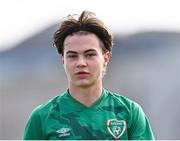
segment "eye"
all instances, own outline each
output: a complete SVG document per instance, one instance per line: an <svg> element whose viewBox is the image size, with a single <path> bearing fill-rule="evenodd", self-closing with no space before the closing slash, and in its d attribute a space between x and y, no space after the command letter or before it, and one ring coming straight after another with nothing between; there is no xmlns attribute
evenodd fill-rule
<svg viewBox="0 0 180 141"><path fill-rule="evenodd" d="M74 54L70 54L66 56L68 57L66 58L76 58L78 56Z"/></svg>
<svg viewBox="0 0 180 141"><path fill-rule="evenodd" d="M96 53L90 53L86 54L87 57L91 57L96 56Z"/></svg>

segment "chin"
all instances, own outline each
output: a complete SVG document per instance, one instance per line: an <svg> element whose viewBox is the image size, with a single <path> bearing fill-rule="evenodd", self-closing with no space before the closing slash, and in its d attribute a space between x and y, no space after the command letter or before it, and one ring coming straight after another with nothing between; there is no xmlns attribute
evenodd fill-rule
<svg viewBox="0 0 180 141"><path fill-rule="evenodd" d="M76 86L81 87L85 87L92 86L88 83L78 83L80 84L76 84Z"/></svg>
<svg viewBox="0 0 180 141"><path fill-rule="evenodd" d="M88 81L79 81L81 82L77 82L74 84L78 87L88 87L92 85L94 83L92 83Z"/></svg>

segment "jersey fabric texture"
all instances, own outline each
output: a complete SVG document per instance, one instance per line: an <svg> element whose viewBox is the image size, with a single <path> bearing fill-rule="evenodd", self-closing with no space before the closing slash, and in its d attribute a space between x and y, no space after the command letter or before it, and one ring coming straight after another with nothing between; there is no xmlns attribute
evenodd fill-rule
<svg viewBox="0 0 180 141"><path fill-rule="evenodd" d="M121 95L103 89L102 93L100 97L94 104L89 107L84 105L75 99L69 94L68 90L62 94L52 99L46 103L37 107L31 114L25 129L23 137L24 140L110 140L114 139L125 140L140 140L138 139L147 140L155 140L148 120L141 107L136 103Z"/></svg>

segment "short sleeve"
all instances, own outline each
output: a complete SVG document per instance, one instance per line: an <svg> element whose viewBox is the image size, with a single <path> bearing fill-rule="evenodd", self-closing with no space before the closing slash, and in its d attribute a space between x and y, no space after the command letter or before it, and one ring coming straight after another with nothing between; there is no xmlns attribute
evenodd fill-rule
<svg viewBox="0 0 180 141"><path fill-rule="evenodd" d="M131 123L129 131L129 139L132 140L154 140L154 136L148 119L142 109L137 103L133 103L131 113Z"/></svg>
<svg viewBox="0 0 180 141"><path fill-rule="evenodd" d="M23 140L42 140L43 138L43 136L42 127L40 114L36 111L38 110L34 110L31 114L25 128L23 136Z"/></svg>

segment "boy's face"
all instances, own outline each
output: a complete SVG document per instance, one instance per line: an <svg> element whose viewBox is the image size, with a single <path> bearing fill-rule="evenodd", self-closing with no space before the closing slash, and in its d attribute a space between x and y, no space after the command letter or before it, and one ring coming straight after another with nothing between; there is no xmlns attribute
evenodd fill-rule
<svg viewBox="0 0 180 141"><path fill-rule="evenodd" d="M65 71L67 75L69 85L72 85L76 87L86 87L100 83L101 83L103 75L103 72L108 62L110 57L110 53L108 52L103 54L102 51L102 47L100 46L100 42L98 38L95 34L79 35L74 34L74 35L70 36L72 35L67 36L64 42L64 56L62 56L62 61L64 65Z"/></svg>

